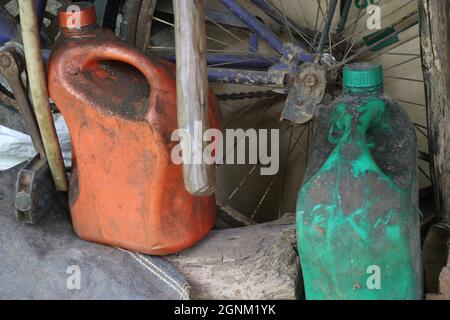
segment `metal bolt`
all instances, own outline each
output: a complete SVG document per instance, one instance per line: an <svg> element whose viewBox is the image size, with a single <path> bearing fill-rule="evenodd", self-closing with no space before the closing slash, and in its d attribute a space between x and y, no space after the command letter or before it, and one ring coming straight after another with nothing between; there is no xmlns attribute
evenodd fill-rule
<svg viewBox="0 0 450 320"><path fill-rule="evenodd" d="M24 192L20 192L16 194L15 201L15 208L21 211L29 211L31 208L31 204L32 206L30 195Z"/></svg>
<svg viewBox="0 0 450 320"><path fill-rule="evenodd" d="M1 55L0 56L0 65L5 68L10 66L11 64L11 60L7 55L3 54Z"/></svg>
<svg viewBox="0 0 450 320"><path fill-rule="evenodd" d="M310 75L306 75L304 79L304 84L309 87L311 87L315 85L316 83L316 78L312 75L308 74Z"/></svg>
<svg viewBox="0 0 450 320"><path fill-rule="evenodd" d="M79 70L77 69L79 68L71 64L68 64L66 68L66 71L71 75L77 75Z"/></svg>

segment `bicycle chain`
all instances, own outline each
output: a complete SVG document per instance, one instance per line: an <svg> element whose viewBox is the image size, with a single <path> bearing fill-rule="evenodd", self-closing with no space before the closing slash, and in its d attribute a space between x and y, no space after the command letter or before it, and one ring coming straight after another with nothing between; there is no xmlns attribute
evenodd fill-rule
<svg viewBox="0 0 450 320"><path fill-rule="evenodd" d="M248 99L261 98L268 98L278 96L282 94L275 92L271 90L266 90L268 91L262 91L244 92L236 93L224 94L220 94L216 95L217 99L221 101L232 100Z"/></svg>

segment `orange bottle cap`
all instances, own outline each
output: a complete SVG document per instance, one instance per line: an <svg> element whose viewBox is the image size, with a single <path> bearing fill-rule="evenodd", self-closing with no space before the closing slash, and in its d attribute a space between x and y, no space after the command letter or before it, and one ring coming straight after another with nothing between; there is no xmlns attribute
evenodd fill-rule
<svg viewBox="0 0 450 320"><path fill-rule="evenodd" d="M69 5L65 5L61 7L58 11L58 18L60 27L64 28L73 29L79 29L82 27L94 24L96 23L96 11L93 3L82 1L84 2L77 2Z"/></svg>

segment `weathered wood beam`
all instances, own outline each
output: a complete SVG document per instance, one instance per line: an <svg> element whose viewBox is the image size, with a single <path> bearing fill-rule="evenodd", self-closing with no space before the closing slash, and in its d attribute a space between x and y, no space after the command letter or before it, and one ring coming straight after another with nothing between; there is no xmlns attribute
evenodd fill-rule
<svg viewBox="0 0 450 320"><path fill-rule="evenodd" d="M191 286L191 299L294 299L299 266L299 262L296 247L296 237L294 219L291 215L274 222L245 227L217 230L212 231L205 239L193 247L178 254L165 257L177 270L183 274Z"/></svg>
<svg viewBox="0 0 450 320"><path fill-rule="evenodd" d="M431 173L435 197L436 209L446 223L450 222L450 155L448 151L450 140L450 120L449 97L450 92L449 65L449 34L448 30L449 24L448 12L449 6L448 1L424 0L418 0L420 17L420 30L422 61L425 86L429 144L429 149L431 164Z"/></svg>
<svg viewBox="0 0 450 320"><path fill-rule="evenodd" d="M447 248L448 253L447 256L447 265L443 268L442 269L439 275L439 282L438 293L430 294L427 295L427 299L430 300L450 300L450 242Z"/></svg>
<svg viewBox="0 0 450 320"><path fill-rule="evenodd" d="M158 0L143 0L141 6L139 15L137 23L137 29L142 31L136 33L135 46L145 52L148 50L151 31L152 20L156 6Z"/></svg>
<svg viewBox="0 0 450 320"><path fill-rule="evenodd" d="M184 157L193 156L191 163L183 162L183 169L184 183L187 191L194 195L209 195L215 191L215 172L213 164L206 164L202 157L203 151L207 144L203 139L203 132L209 128L208 113L208 83L206 57L206 38L204 14L204 0L178 0L174 2L176 53L177 71L177 111L179 128L189 135L189 139L181 138L181 149ZM196 159L197 154L201 159Z"/></svg>
<svg viewBox="0 0 450 320"><path fill-rule="evenodd" d="M27 73L31 96L35 110L36 118L45 150L45 152L52 176L57 190L64 191L68 191L68 178L65 169L61 151L53 120L52 113L49 101L46 78L42 61L39 32L39 26L36 14L34 8L34 1L18 0L19 7L20 19L26 64Z"/></svg>

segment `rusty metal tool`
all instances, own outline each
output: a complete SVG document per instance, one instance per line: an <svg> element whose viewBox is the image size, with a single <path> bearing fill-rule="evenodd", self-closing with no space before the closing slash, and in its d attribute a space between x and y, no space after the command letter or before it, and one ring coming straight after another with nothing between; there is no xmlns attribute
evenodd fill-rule
<svg viewBox="0 0 450 320"><path fill-rule="evenodd" d="M22 81L21 76L24 69L24 63L22 57L15 47L2 47L0 50L0 74L8 83L14 95L17 107L23 118L37 154L33 159L26 164L24 168L19 171L16 186L16 194L15 198L16 216L19 221L33 224L37 223L53 204L58 199L45 153L44 147L37 122L36 117Z"/></svg>
<svg viewBox="0 0 450 320"><path fill-rule="evenodd" d="M303 124L309 121L314 117L316 106L320 104L324 96L327 82L325 69L320 65L309 63L304 63L301 67L301 69L294 79L282 112L282 119L291 121L296 124Z"/></svg>
<svg viewBox="0 0 450 320"><path fill-rule="evenodd" d="M0 73L5 80L7 81L13 92L15 99L15 106L21 114L23 118L37 153L44 157L45 157L45 153L42 141L38 127L36 125L36 119L27 94L26 94L24 86L22 82L21 75L23 68L23 62L16 48L12 47L2 47L0 50Z"/></svg>

